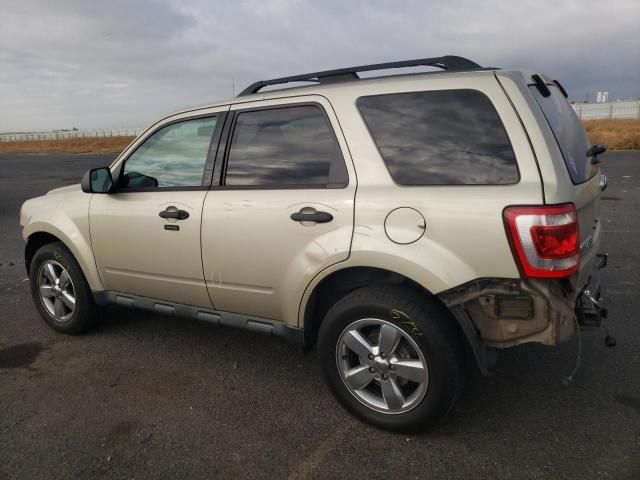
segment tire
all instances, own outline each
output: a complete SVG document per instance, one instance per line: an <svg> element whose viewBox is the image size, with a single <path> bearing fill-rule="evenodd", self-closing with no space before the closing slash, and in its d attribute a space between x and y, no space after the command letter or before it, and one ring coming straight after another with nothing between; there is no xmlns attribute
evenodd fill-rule
<svg viewBox="0 0 640 480"><path fill-rule="evenodd" d="M461 339L454 319L436 299L407 288L393 285L381 285L360 288L343 297L328 311L320 327L318 342L320 360L326 381L341 404L361 420L383 429L402 432L423 431L434 426L452 411L462 390L463 370L463 354Z"/></svg>
<svg viewBox="0 0 640 480"><path fill-rule="evenodd" d="M56 331L72 335L80 333L91 327L97 322L101 309L95 303L90 289L80 267L74 257L62 243L57 242L43 245L34 255L30 266L29 273L32 296L37 310L48 325ZM75 299L75 304L70 300Z"/></svg>

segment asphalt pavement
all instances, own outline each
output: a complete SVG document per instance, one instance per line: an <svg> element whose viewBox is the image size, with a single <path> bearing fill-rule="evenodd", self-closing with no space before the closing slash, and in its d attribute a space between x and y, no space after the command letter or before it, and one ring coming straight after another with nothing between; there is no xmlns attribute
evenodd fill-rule
<svg viewBox="0 0 640 480"><path fill-rule="evenodd" d="M610 252L609 265L603 274L604 294L610 306L609 332L617 338L617 348L606 348L602 329L583 334L582 362L574 382L566 388L561 381L573 369L578 345L575 339L555 348L529 344L500 353L496 376L485 378L470 373L464 396L450 419L429 434L407 436L381 431L355 420L339 406L323 383L316 353L302 354L294 345L260 334L112 307L106 320L91 332L71 338L48 329L32 305L23 260L23 243L18 222L19 204L52 188L78 182L86 169L110 163L111 156L0 155L0 471L0 479L61 478L372 478L492 478L640 479L640 273L640 152L611 152L601 157L610 185L603 198L604 250Z"/></svg>

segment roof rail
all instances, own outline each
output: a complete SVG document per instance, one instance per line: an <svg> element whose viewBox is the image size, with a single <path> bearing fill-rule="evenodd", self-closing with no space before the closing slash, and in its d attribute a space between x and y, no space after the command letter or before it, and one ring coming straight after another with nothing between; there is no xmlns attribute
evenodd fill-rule
<svg viewBox="0 0 640 480"><path fill-rule="evenodd" d="M439 68L449 71L466 71L484 69L480 65L470 60L460 56L446 55L447 56L375 64L337 69L279 78L268 80L263 80L255 82L241 92L238 96L244 96L257 93L261 89L266 86L296 82L333 83L360 79L356 72L361 72L419 66L430 66Z"/></svg>

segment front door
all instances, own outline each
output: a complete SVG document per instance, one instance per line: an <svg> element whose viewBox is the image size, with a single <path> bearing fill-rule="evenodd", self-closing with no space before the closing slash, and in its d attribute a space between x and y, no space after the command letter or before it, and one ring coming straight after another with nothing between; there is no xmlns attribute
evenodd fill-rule
<svg viewBox="0 0 640 480"><path fill-rule="evenodd" d="M204 273L211 297L218 310L295 323L297 319L299 300L310 281L319 270L348 258L353 229L355 178L344 140L336 135L335 118L327 101L320 97L298 97L289 104L273 101L253 102L249 108L240 104L230 109L231 127L224 154L221 144L215 170L222 163L219 185L213 187L204 204L202 235Z"/></svg>
<svg viewBox="0 0 640 480"><path fill-rule="evenodd" d="M121 292L197 306L212 308L203 277L200 242L201 212L210 182L210 175L206 175L208 160L213 160L223 114L214 112L206 116L173 121L161 126L133 151L116 170L120 172L114 192L109 194L93 194L90 206L90 227L92 246L100 275L106 290Z"/></svg>

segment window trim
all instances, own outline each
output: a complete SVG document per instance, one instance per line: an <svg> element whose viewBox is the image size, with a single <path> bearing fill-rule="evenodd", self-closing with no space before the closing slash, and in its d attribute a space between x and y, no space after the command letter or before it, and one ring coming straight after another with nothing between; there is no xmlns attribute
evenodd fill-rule
<svg viewBox="0 0 640 480"><path fill-rule="evenodd" d="M214 160L220 143L220 138L224 123L227 117L227 111L221 111L219 112L207 113L175 119L158 126L150 132L146 136L117 166L117 177L114 182L113 194L122 193L157 192L186 191L208 191L211 184ZM201 184L197 186L152 187L124 188L119 186L121 175L127 162L146 142L149 139L159 131L169 126L189 121L214 117L218 117L215 127L210 139L204 164L201 179Z"/></svg>
<svg viewBox="0 0 640 480"><path fill-rule="evenodd" d="M282 103L275 105L234 109L232 104L229 114L230 119L220 142L221 146L218 150L214 166L214 176L210 190L288 190L311 189L319 190L334 189L345 189L349 187L351 180L343 151L331 121L324 107L321 103L313 101L304 101L302 102ZM340 158L333 161L342 161L346 175L346 184L287 184L265 185L225 185L226 175L231 144L237 123L237 119L240 114L255 111L265 111L296 107L309 106L318 107L324 118L340 154Z"/></svg>
<svg viewBox="0 0 640 480"><path fill-rule="evenodd" d="M394 92L360 96L356 98L355 105L372 142L373 142L382 162L387 170L391 180L397 187L416 188L462 187L512 187L519 184L522 179L517 156L507 129L504 122L490 96L483 91L476 88L454 88L448 89L423 90ZM409 184L399 183L393 176L377 142L366 120L360 107L360 99L388 96L437 92L458 92L460 91L467 91L476 92L486 97L499 119L514 156L517 178L516 182L495 184L496 183L470 184L451 183L431 184Z"/></svg>

